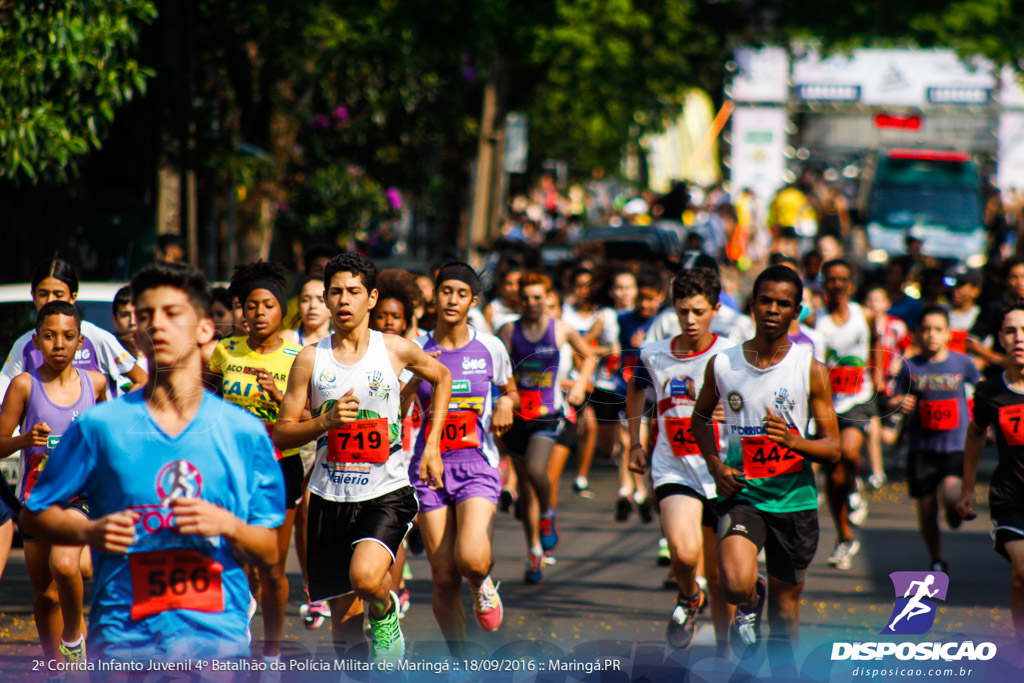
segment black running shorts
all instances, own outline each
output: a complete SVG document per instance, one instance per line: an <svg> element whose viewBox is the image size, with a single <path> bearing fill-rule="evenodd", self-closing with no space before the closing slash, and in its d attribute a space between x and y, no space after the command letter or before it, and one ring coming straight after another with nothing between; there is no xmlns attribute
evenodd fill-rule
<svg viewBox="0 0 1024 683"><path fill-rule="evenodd" d="M737 535L743 536L765 551L767 573L777 580L791 585L804 583L807 569L815 556L819 537L817 509L784 513L773 513L760 510L744 500L729 499L720 505L718 509L720 520L718 528L719 543L727 537Z"/></svg>
<svg viewBox="0 0 1024 683"><path fill-rule="evenodd" d="M1024 508L1019 501L1011 501L998 498L990 498L990 514L993 526L992 536L994 549L1001 555L1009 561L1009 556L1005 549L1005 544L1014 541L1024 541Z"/></svg>
<svg viewBox="0 0 1024 683"><path fill-rule="evenodd" d="M875 403L872 401L865 403L859 404L842 414L837 414L838 424L840 431L847 429L855 429L866 432L871 419L878 415Z"/></svg>
<svg viewBox="0 0 1024 683"><path fill-rule="evenodd" d="M693 488L677 483L667 483L656 487L655 492L656 497L659 503L669 496L678 495L690 497L699 500L702 504L702 515L701 522L702 526L717 530L719 518L715 509L715 505L704 496Z"/></svg>
<svg viewBox="0 0 1024 683"><path fill-rule="evenodd" d="M517 458L525 458L530 441L535 435L546 437L557 443L562 432L568 428L573 427L562 415L549 415L526 421L517 419L502 437L505 446L511 456Z"/></svg>
<svg viewBox="0 0 1024 683"><path fill-rule="evenodd" d="M303 490L302 485L304 477L304 471L302 459L298 454L290 456L286 456L279 461L285 485L286 503L286 509L290 510L295 509L303 494Z"/></svg>
<svg viewBox="0 0 1024 683"><path fill-rule="evenodd" d="M307 566L310 598L314 602L351 593L350 566L355 546L362 541L376 542L386 548L394 559L419 509L413 486L406 486L377 498L362 502L342 503L325 500L315 493L311 494L308 517Z"/></svg>
<svg viewBox="0 0 1024 683"><path fill-rule="evenodd" d="M963 451L948 453L942 453L926 451L910 451L907 460L907 480L909 493L912 498L918 499L936 492L939 484L943 479L949 476L962 477L964 457Z"/></svg>

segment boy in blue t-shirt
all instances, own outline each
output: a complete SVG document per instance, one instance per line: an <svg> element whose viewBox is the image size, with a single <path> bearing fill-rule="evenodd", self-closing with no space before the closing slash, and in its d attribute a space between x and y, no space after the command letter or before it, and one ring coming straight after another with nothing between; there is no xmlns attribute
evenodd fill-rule
<svg viewBox="0 0 1024 683"><path fill-rule="evenodd" d="M963 467L963 450L967 426L970 420L965 385L977 385L980 376L972 360L966 355L949 351L950 332L948 312L942 306L928 306L922 312L916 332L921 354L906 359L896 380L890 406L909 415L907 436L909 449L907 465L908 486L911 497L917 500L919 526L934 571L946 571L946 563L942 558L938 521L938 505L940 496L946 512L947 523L952 530L958 528L962 520L954 508L960 496Z"/></svg>
<svg viewBox="0 0 1024 683"><path fill-rule="evenodd" d="M55 544L90 545L94 551L95 579L88 633L88 657L134 661L248 658L250 594L243 562L271 566L279 555L274 529L284 521L285 498L283 480L264 426L255 418L203 390L201 347L213 338L206 281L200 272L185 265L158 263L139 272L131 283L138 322L137 339L152 372L144 389L85 412L60 439L19 518L25 531ZM89 496L92 519L64 509L59 503L80 494Z"/></svg>

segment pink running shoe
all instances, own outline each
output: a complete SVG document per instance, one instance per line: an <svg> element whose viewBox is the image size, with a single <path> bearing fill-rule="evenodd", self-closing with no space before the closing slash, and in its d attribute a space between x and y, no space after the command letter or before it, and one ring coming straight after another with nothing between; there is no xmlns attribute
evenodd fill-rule
<svg viewBox="0 0 1024 683"><path fill-rule="evenodd" d="M495 585L489 575L475 594L474 609L477 621L484 630L490 632L497 631L503 621L503 607L498 591L499 584Z"/></svg>

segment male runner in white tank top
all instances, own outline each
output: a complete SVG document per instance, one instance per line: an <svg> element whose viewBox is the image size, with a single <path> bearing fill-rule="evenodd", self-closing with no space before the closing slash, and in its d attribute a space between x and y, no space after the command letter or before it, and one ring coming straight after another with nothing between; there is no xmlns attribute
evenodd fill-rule
<svg viewBox="0 0 1024 683"><path fill-rule="evenodd" d="M813 358L809 348L788 340L789 325L799 312L803 286L798 274L784 266L771 266L755 279L751 308L756 327L755 337L741 345L724 350L708 362L703 386L694 407L691 426L695 440L715 482L718 498L718 545L720 580L726 601L736 606L733 624L734 646L755 645L760 641L760 616L767 591L772 635L791 641L797 636L800 599L807 569L815 555L818 539L817 494L811 462L834 463L840 458L838 428L824 366ZM712 415L719 401L724 401L728 445L723 463L712 426ZM764 548L768 581L757 575L757 556ZM819 439L806 438L810 418L816 421Z"/></svg>
<svg viewBox="0 0 1024 683"><path fill-rule="evenodd" d="M872 312L851 301L850 297L855 287L852 266L844 260L835 259L822 266L826 307L816 315L816 329L825 339L826 357L833 402L838 418L842 456L838 464L826 466L828 503L837 529L837 544L827 563L845 571L852 567L851 558L859 551L860 543L853 537L851 525L859 526L866 516L866 504L857 491L857 478L864 439L872 417L876 414L875 403L876 387L883 387L880 370L884 365L882 347L878 340Z"/></svg>
<svg viewBox="0 0 1024 683"><path fill-rule="evenodd" d="M693 440L690 425L694 403L703 383L706 364L716 354L734 346L733 342L710 332L712 321L718 312L721 287L717 269L703 268L684 269L673 281L670 295L682 333L669 339L646 344L641 350L641 360L629 382L626 403L630 445L630 469L641 476L647 472L647 458L641 438L641 418L648 390L653 387L656 397L656 415L658 434L651 458L654 492L659 502L662 523L670 555L672 574L680 590L667 627L667 639L670 646L682 649L689 647L695 634L696 617L706 606L708 596L697 586L698 567L703 553L704 576L708 579L716 637L724 648L731 616L720 589L715 535L718 521L713 502L717 495L714 482Z"/></svg>
<svg viewBox="0 0 1024 683"><path fill-rule="evenodd" d="M345 647L362 642L362 600L369 604L373 660L395 662L404 657L404 638L400 628L389 569L419 507L402 455L399 375L407 368L433 385L434 399L430 435L426 438L419 475L422 482L440 488L443 472L439 446L451 393L451 373L411 340L370 330L368 312L376 302L377 267L367 257L348 251L331 259L325 270L325 299L336 333L301 351L294 362L274 434L278 448L293 448L317 439L317 457L311 477L307 560L310 599L331 601L333 641L340 657ZM300 420L308 402L313 419Z"/></svg>

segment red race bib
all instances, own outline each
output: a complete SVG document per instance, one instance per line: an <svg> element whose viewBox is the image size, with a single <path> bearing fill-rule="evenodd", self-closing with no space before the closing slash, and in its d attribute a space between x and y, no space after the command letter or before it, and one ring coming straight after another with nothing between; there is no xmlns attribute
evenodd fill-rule
<svg viewBox="0 0 1024 683"><path fill-rule="evenodd" d="M405 451L409 451L411 446L411 437L413 426L413 419L411 415L404 418L402 424L402 449Z"/></svg>
<svg viewBox="0 0 1024 683"><path fill-rule="evenodd" d="M191 550L172 550L129 554L129 563L132 582L133 601L130 613L131 619L138 620L169 610L186 609L213 613L224 612L224 601L222 589L222 565L200 552Z"/></svg>
<svg viewBox="0 0 1024 683"><path fill-rule="evenodd" d="M457 411L449 411L442 429L440 444L440 450L442 454L446 452L460 449L475 448L480 447L480 440L477 431L477 412L470 410L461 410ZM431 423L427 422L427 428L429 433Z"/></svg>
<svg viewBox="0 0 1024 683"><path fill-rule="evenodd" d="M835 366L828 371L833 395L853 395L860 392L863 384L864 375L866 368L853 366Z"/></svg>
<svg viewBox="0 0 1024 683"><path fill-rule="evenodd" d="M1015 404L1017 405L1004 406L999 409L999 422L1001 430L1008 445L1015 446L1020 446L1024 445L1024 404Z"/></svg>
<svg viewBox="0 0 1024 683"><path fill-rule="evenodd" d="M782 445L769 440L767 436L755 436L741 438L744 475L749 479L758 479L769 478L801 471L803 467L803 457L795 452Z"/></svg>
<svg viewBox="0 0 1024 683"><path fill-rule="evenodd" d="M968 334L968 330L956 329L952 329L950 341L948 345L948 350L959 353L966 354L966 343Z"/></svg>
<svg viewBox="0 0 1024 683"><path fill-rule="evenodd" d="M692 434L691 417L664 417L666 433L674 456L681 457L701 454ZM716 443L719 438L718 422L712 422Z"/></svg>
<svg viewBox="0 0 1024 683"><path fill-rule="evenodd" d="M941 400L921 401L918 404L918 413L920 424L923 429L938 431L946 431L956 429L959 424L959 416L958 399L953 398Z"/></svg>
<svg viewBox="0 0 1024 683"><path fill-rule="evenodd" d="M519 393L521 401L521 405L517 415L526 420L532 420L541 417L542 399L540 390L528 390L520 389Z"/></svg>
<svg viewBox="0 0 1024 683"><path fill-rule="evenodd" d="M341 428L328 431L328 446L326 458L328 462L355 463L383 463L387 461L390 453L390 447L388 425L386 417L360 420L345 424Z"/></svg>

